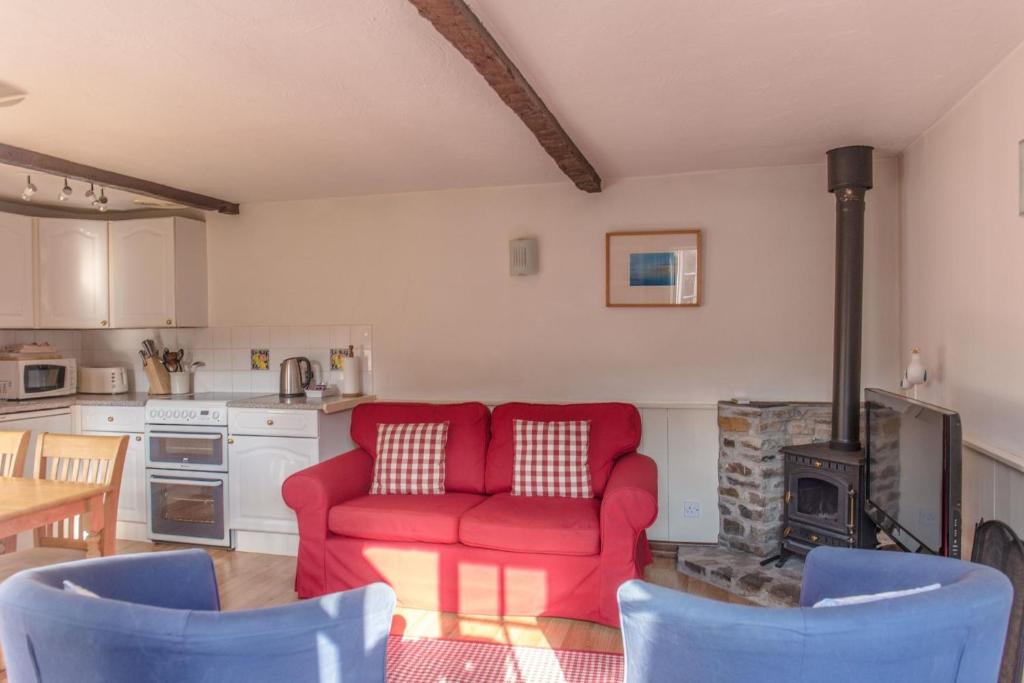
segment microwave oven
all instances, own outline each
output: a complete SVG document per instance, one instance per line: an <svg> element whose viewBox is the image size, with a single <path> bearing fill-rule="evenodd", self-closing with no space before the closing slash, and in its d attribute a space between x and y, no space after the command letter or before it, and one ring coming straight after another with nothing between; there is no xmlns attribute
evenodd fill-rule
<svg viewBox="0 0 1024 683"><path fill-rule="evenodd" d="M75 359L41 359L39 360L0 360L0 400L17 400L42 398L74 394L77 388L77 368Z"/></svg>

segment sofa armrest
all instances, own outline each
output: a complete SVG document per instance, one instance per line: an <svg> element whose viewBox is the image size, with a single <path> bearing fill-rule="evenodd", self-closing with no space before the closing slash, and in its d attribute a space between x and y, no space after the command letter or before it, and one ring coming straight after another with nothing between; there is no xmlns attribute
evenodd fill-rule
<svg viewBox="0 0 1024 683"><path fill-rule="evenodd" d="M604 493L601 506L602 549L605 547L608 533L628 529L637 535L654 523L657 515L658 486L657 465L650 457L636 452L619 459L614 466Z"/></svg>
<svg viewBox="0 0 1024 683"><path fill-rule="evenodd" d="M345 501L368 493L372 481L373 469L372 457L363 449L355 449L295 473L286 479L282 486L282 493L285 503L296 512L300 537L323 539L327 538L327 514L333 506Z"/></svg>
<svg viewBox="0 0 1024 683"><path fill-rule="evenodd" d="M642 577L643 567L650 562L650 554L644 532L656 519L658 510L658 486L657 465L650 457L637 453L632 453L619 459L614 465L602 499L600 514L601 540L601 571L600 616L603 623L618 625L617 588L625 581Z"/></svg>

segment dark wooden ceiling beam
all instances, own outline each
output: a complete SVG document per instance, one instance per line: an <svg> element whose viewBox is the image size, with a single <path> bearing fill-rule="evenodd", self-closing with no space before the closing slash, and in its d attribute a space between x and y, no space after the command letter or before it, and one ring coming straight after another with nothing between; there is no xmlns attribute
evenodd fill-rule
<svg viewBox="0 0 1024 683"><path fill-rule="evenodd" d="M239 204L172 187L146 180L90 166L42 153L0 143L0 163L24 168L32 171L94 183L97 185L173 202L184 206L227 214L239 214Z"/></svg>
<svg viewBox="0 0 1024 683"><path fill-rule="evenodd" d="M503 101L517 114L564 173L582 190L589 192L601 192L601 178L520 71L463 0L409 0L417 9L421 15L432 23L437 31L468 59Z"/></svg>

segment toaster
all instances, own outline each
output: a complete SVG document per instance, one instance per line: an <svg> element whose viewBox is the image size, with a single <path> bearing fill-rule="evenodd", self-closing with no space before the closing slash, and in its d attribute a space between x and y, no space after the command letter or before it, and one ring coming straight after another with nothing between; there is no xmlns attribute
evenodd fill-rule
<svg viewBox="0 0 1024 683"><path fill-rule="evenodd" d="M126 367L79 367L78 393L99 394L119 394L129 392L127 373Z"/></svg>

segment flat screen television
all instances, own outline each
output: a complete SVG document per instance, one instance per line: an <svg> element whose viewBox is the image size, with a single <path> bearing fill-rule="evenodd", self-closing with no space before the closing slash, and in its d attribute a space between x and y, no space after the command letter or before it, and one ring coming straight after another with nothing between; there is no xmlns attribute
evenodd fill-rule
<svg viewBox="0 0 1024 683"><path fill-rule="evenodd" d="M867 502L865 506L868 517L904 551L961 557L961 423L958 413L880 389L867 389L865 393L866 415Z"/></svg>

